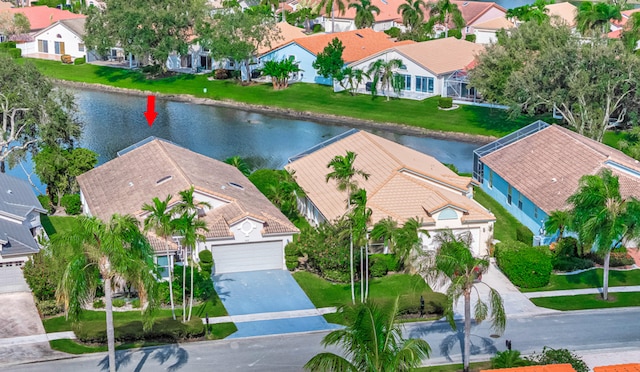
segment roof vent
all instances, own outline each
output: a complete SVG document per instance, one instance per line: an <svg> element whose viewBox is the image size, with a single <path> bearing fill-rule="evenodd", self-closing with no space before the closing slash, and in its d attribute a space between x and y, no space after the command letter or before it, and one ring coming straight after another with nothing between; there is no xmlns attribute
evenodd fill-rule
<svg viewBox="0 0 640 372"><path fill-rule="evenodd" d="M129 182L128 186L129 184L129 187L131 187L135 184L133 182Z"/></svg>
<svg viewBox="0 0 640 372"><path fill-rule="evenodd" d="M12 194L13 193L11 189L8 189L7 192L8 194Z"/></svg>
<svg viewBox="0 0 640 372"><path fill-rule="evenodd" d="M551 179L552 184L553 183L557 182L557 180L555 177Z"/></svg>
<svg viewBox="0 0 640 372"><path fill-rule="evenodd" d="M172 178L172 176L170 175L168 176L166 176L156 181L156 185L160 185L171 180Z"/></svg>
<svg viewBox="0 0 640 372"><path fill-rule="evenodd" d="M233 182L229 182L228 184L233 187L243 190L245 188L241 185Z"/></svg>
<svg viewBox="0 0 640 372"><path fill-rule="evenodd" d="M356 33L355 35L361 38L363 38L365 37L360 34L360 33Z"/></svg>
<svg viewBox="0 0 640 372"><path fill-rule="evenodd" d="M465 2L464 1L463 6L467 6L469 3L470 2Z"/></svg>

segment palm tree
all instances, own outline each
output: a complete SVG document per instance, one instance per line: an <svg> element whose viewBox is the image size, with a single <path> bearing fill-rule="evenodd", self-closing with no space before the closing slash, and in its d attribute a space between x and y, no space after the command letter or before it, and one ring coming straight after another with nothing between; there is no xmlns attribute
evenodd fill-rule
<svg viewBox="0 0 640 372"><path fill-rule="evenodd" d="M489 258L473 256L469 248L470 238L457 237L450 231L444 231L437 236L440 245L432 259L431 265L426 269L425 273L430 282L438 286L449 285L446 292L447 298L445 314L452 328L456 331L457 327L454 318L454 305L460 297L464 297L464 371L469 372L469 363L471 343L470 339L471 321L471 294L477 284L482 283L476 280L489 269ZM489 305L479 297L474 309L474 319L478 323L487 318L489 309L491 309L490 317L493 329L498 333L502 333L506 325L506 317L501 296L497 291L487 285L489 289Z"/></svg>
<svg viewBox="0 0 640 372"><path fill-rule="evenodd" d="M319 13L322 9L327 13L331 13L331 20L332 26L331 33L335 33L335 20L334 9L337 5L338 10L342 16L346 9L344 0L320 0L317 4L317 9Z"/></svg>
<svg viewBox="0 0 640 372"><path fill-rule="evenodd" d="M109 368L112 372L116 371L112 299L112 289L114 282L124 280L132 284L138 292L144 313L145 329L150 328L152 320L149 316L156 306L155 291L157 282L155 277L156 267L153 261L153 252L144 235L140 232L137 220L131 216L114 215L106 223L94 217L80 216L78 226L70 231L53 236L50 243L54 250L69 259L57 288L56 295L58 302L63 304L67 317L77 321L83 306L92 300L100 280L104 286Z"/></svg>
<svg viewBox="0 0 640 372"><path fill-rule="evenodd" d="M395 238L395 244L394 251L402 269L411 266L411 254L415 252L420 252L422 245L422 240L419 233L429 236L428 231L421 229L423 221L417 218L411 218L404 222L402 227L397 230Z"/></svg>
<svg viewBox="0 0 640 372"><path fill-rule="evenodd" d="M390 98L389 92L392 87L397 93L403 87L397 84L398 82L397 75L395 71L403 65L402 59L393 59L386 61L382 59L378 59L370 65L368 71L367 70L368 75L373 77L371 88L371 92L374 97L377 93L377 85L380 84L385 94L387 102Z"/></svg>
<svg viewBox="0 0 640 372"><path fill-rule="evenodd" d="M429 344L423 339L404 339L402 333L402 326L396 322L398 306L398 298L389 312L385 311L373 303L367 302L351 307L344 307L340 309L345 318L353 321L345 328L334 331L325 336L322 342L323 346L335 345L341 347L344 357L339 355L327 352L321 353L315 356L305 364L304 368L311 371L348 371L371 372L383 372L387 371L408 372L419 366L424 358L428 358L431 350Z"/></svg>
<svg viewBox="0 0 640 372"><path fill-rule="evenodd" d="M190 247L192 252L195 252L197 243L205 240L205 236L200 233L208 231L206 224L203 220L198 219L196 213L185 212L178 218L173 221L173 227L181 236L181 243L185 248L185 252ZM186 266L183 265L183 321L190 321L192 312L194 287L194 267L193 263L194 259L192 256L190 259L190 269L191 275L189 309L188 316L185 320L186 308L186 297L184 281L186 276Z"/></svg>
<svg viewBox="0 0 640 372"><path fill-rule="evenodd" d="M397 12L401 14L403 24L411 31L418 27L424 20L424 10L425 4L423 0L406 0L406 3L401 4L397 9Z"/></svg>
<svg viewBox="0 0 640 372"><path fill-rule="evenodd" d="M576 27L582 35L601 35L606 33L610 20L621 20L622 16L619 7L615 5L603 2L593 3L589 1L585 1L580 4L576 18Z"/></svg>
<svg viewBox="0 0 640 372"><path fill-rule="evenodd" d="M325 178L326 183L330 180L335 180L338 191L347 191L347 211L351 210L351 200L350 196L357 187L357 182L354 178L355 176L359 176L366 180L369 178L369 174L354 167L354 163L357 156L354 152L347 151L345 156L337 155L327 164L327 168L331 168L333 170L327 174ZM353 255L353 234L350 232L350 271L352 303L355 303L354 272Z"/></svg>
<svg viewBox="0 0 640 372"><path fill-rule="evenodd" d="M224 163L231 165L237 168L244 176L248 176L251 174L251 170L249 166L245 160L241 157L237 155L228 158L224 160Z"/></svg>
<svg viewBox="0 0 640 372"><path fill-rule="evenodd" d="M557 210L553 210L550 214L548 218L545 222L545 229L547 232L547 234L553 234L558 231L559 235L557 241L561 241L563 237L564 232L571 224L571 214L567 211Z"/></svg>
<svg viewBox="0 0 640 372"><path fill-rule="evenodd" d="M155 197L152 200L152 205L145 203L142 208L142 210L148 213L148 214L144 221L144 230L148 231L152 230L165 241L166 255L169 262L169 276L168 280L169 284L170 303L173 319L176 320L172 285L173 277L173 266L170 259L169 246L169 238L173 235L172 215L168 207L171 200L171 195L167 195L167 197L162 201Z"/></svg>
<svg viewBox="0 0 640 372"><path fill-rule="evenodd" d="M339 71L334 77L339 83L342 88L348 91L350 95L354 96L356 94L358 87L364 80L364 78L369 78L369 75L364 71L360 69L354 68L348 66Z"/></svg>
<svg viewBox="0 0 640 372"><path fill-rule="evenodd" d="M586 175L581 178L578 190L566 200L572 205L571 213L573 220L573 224L576 228L581 242L599 253L604 253L603 299L608 300L609 264L611 249L618 246L625 237L637 237L638 223L639 217L634 215L640 208L640 201L633 198L626 199L621 196L618 176L614 176L610 170L604 169L597 175Z"/></svg>
<svg viewBox="0 0 640 372"><path fill-rule="evenodd" d="M365 189L358 189L350 195L350 203L354 206L349 216L350 224L352 227L354 244L360 247L360 279L364 282L361 286L361 302L365 302L368 295L368 246L367 227L371 220L372 210L366 206L367 202L367 194Z"/></svg>
<svg viewBox="0 0 640 372"><path fill-rule="evenodd" d="M370 234L371 238L375 240L383 240L383 242L385 249L391 252L394 252L395 243L398 226L397 222L390 217L388 217L379 221L374 225Z"/></svg>
<svg viewBox="0 0 640 372"><path fill-rule="evenodd" d="M464 27L465 21L457 5L449 0L440 0L435 3L430 4L430 9L429 13L430 15L429 24L431 29L435 24L439 24L443 26L445 30L445 38L448 37L448 29L451 22L458 28Z"/></svg>
<svg viewBox="0 0 640 372"><path fill-rule="evenodd" d="M491 368L494 369L508 368L528 366L532 363L527 360L522 358L520 352L516 350L507 350L500 352L499 350L496 354L491 360Z"/></svg>
<svg viewBox="0 0 640 372"><path fill-rule="evenodd" d="M184 230L189 227L184 224L190 221L178 221L185 217L188 219L193 215L199 218L201 214L201 210L206 207L210 208L212 206L209 203L196 201L193 194L195 188L191 185L190 189L179 192L181 200L173 209L176 213L182 216L174 221L174 229L184 235ZM194 274L193 269L194 252L196 247L196 242L200 240L195 238L192 245L182 243L183 249L183 257L188 260L191 266L191 292L191 300L189 314L190 319L193 294L193 278ZM185 321L186 309L186 267L183 261L183 287L183 321ZM189 246L193 248L191 257L188 257L188 250Z"/></svg>
<svg viewBox="0 0 640 372"><path fill-rule="evenodd" d="M357 28L359 29L368 27L372 27L375 22L375 18L373 13L380 14L380 9L376 6L371 3L371 0L359 0L359 2L353 2L348 5L349 8L354 8L356 11L354 22Z"/></svg>

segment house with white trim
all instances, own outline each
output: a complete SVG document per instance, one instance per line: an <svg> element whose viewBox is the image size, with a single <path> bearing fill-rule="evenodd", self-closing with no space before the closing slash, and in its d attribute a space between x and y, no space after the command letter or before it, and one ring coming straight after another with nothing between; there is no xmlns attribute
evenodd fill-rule
<svg viewBox="0 0 640 372"><path fill-rule="evenodd" d="M59 60L63 54L70 55L73 59L86 57L87 53L86 48L84 43L85 29L84 29L86 18L75 18L58 21L42 30L34 33L32 41L19 44L18 45L22 51L24 57Z"/></svg>

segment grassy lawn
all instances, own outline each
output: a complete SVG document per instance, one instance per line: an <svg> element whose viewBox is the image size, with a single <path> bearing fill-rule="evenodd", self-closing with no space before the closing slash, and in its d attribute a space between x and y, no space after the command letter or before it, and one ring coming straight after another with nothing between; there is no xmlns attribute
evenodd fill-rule
<svg viewBox="0 0 640 372"><path fill-rule="evenodd" d="M514 120L507 117L507 113L503 110L463 105L458 109L450 111L437 110L438 96L424 101L403 100L393 100L387 103L383 96L373 99L367 95L350 96L346 93L333 93L332 88L315 84L294 84L288 89L276 91L268 84L258 84L250 86L242 86L232 80L218 81L208 81L206 75L195 75L187 74L161 79L147 80L141 72L88 64L78 65L65 65L60 62L35 59L29 59L44 75L57 79L79 82L95 83L125 88L168 94L190 94L198 97L219 100L230 100L247 103L304 111L345 116L384 122L392 122L434 130L500 137L520 128L540 118L522 116ZM207 93L202 92L207 87Z"/></svg>
<svg viewBox="0 0 640 372"><path fill-rule="evenodd" d="M412 370L415 372L454 372L463 371L463 364L451 364L449 365L431 366L427 366L419 368ZM474 372L491 368L491 361L486 361L484 362L474 362L470 363L470 371Z"/></svg>
<svg viewBox="0 0 640 372"><path fill-rule="evenodd" d="M589 288L598 288L602 286L604 270L599 268L572 275L563 275L551 274L550 282L547 286L538 288L520 289L523 292L531 292L576 289ZM609 275L609 287L622 286L629 286L640 285L640 270L632 270L622 271L610 270Z"/></svg>
<svg viewBox="0 0 640 372"><path fill-rule="evenodd" d="M77 217L55 216L48 216L43 214L41 217L41 223L43 227L49 236L51 236L57 233L68 232L74 229L75 226L77 226Z"/></svg>
<svg viewBox="0 0 640 372"><path fill-rule="evenodd" d="M538 306L562 311L592 309L623 307L640 306L640 292L622 292L620 293L609 293L609 301L604 301L600 294L596 294L569 296L546 297L540 298L532 298L531 301Z"/></svg>
<svg viewBox="0 0 640 372"><path fill-rule="evenodd" d="M516 230L520 222L514 217L502 206L495 200L481 189L482 188L476 187L474 189L474 199L486 208L490 210L496 217L496 221L494 225L494 238L501 241L516 240Z"/></svg>

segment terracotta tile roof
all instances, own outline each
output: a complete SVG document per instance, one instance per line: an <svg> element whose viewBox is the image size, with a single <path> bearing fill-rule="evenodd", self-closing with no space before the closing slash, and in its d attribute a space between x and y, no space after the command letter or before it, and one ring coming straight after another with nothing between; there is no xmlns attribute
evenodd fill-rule
<svg viewBox="0 0 640 372"><path fill-rule="evenodd" d="M511 29L515 27L514 23L503 17L499 17L474 25L475 29L498 30L503 29Z"/></svg>
<svg viewBox="0 0 640 372"><path fill-rule="evenodd" d="M155 139L76 178L77 179L91 214L102 219L108 219L113 213L130 214L140 217L142 204L149 203L154 196L162 198L166 195L174 195L193 186L197 191L228 202L228 204L208 211L204 218L210 226L209 237L230 237L228 225L244 216L253 216L267 223L266 233L294 233L298 231L274 205L244 176L234 167L162 140ZM232 184L243 186L238 188Z"/></svg>
<svg viewBox="0 0 640 372"><path fill-rule="evenodd" d="M608 146L556 125L552 125L536 133L532 134L479 159L540 208L548 214L554 210L567 208L566 200L578 187L580 177L589 174L597 174L603 168L611 169L615 175L619 176L622 197L634 196L640 198L640 162ZM608 162L617 163L639 174L635 176L618 168L613 168Z"/></svg>
<svg viewBox="0 0 640 372"><path fill-rule="evenodd" d="M377 32L368 28L344 32L338 32L330 34L319 34L297 39L293 41L316 56L320 52L336 37L341 41L345 48L343 52L343 60L348 63L358 60L371 55L395 45L393 40L388 37L384 32Z"/></svg>
<svg viewBox="0 0 640 372"><path fill-rule="evenodd" d="M296 27L285 22L280 22L275 25L280 31L281 38L276 41L270 45L261 45L258 47L257 54L261 55L271 50L278 48L283 45L290 43L291 41L295 39L307 37L307 36L303 31L303 29Z"/></svg>
<svg viewBox="0 0 640 372"><path fill-rule="evenodd" d="M432 221L428 213L444 205L451 205L468 210L470 215L489 221L496 219L476 202L463 196L472 181L468 178L459 176L432 157L383 138L363 131L358 131L350 135L313 152L290 163L284 168L295 171L296 180L326 219L332 220L341 216L346 210L346 193L336 191L336 181L325 182L326 174L331 171L326 166L335 155L344 155L348 150L357 153L355 167L371 174L368 180L357 178L358 186L367 189L369 204L373 212L372 224L390 215L401 223L412 217L420 217L426 222Z"/></svg>
<svg viewBox="0 0 640 372"><path fill-rule="evenodd" d="M452 0L451 3L456 4L458 7L467 26L474 26L474 22L491 9L495 8L500 10L506 14L506 10L502 7L494 2L473 1L463 0Z"/></svg>
<svg viewBox="0 0 640 372"><path fill-rule="evenodd" d="M615 26L622 28L626 25L628 21L632 14L640 11L640 8L635 8L637 9L633 9L622 11L621 13L622 17L621 21L613 20L610 22Z"/></svg>
<svg viewBox="0 0 640 372"><path fill-rule="evenodd" d="M559 21L570 27L575 27L576 24L575 19L578 10L577 7L569 2L559 2L561 3L549 4L544 7L548 10L548 15L553 18L554 17L558 17L558 21L555 21L556 25Z"/></svg>
<svg viewBox="0 0 640 372"><path fill-rule="evenodd" d="M602 366L594 367L593 370L595 372L640 372L640 363L632 363L630 364L620 364L616 365Z"/></svg>
<svg viewBox="0 0 640 372"><path fill-rule="evenodd" d="M616 39L621 38L622 32L623 30L621 29L617 29L619 30L612 31L608 33L607 32L607 37L610 38L614 38Z"/></svg>
<svg viewBox="0 0 640 372"><path fill-rule="evenodd" d="M146 235L149 242L152 247L156 253L165 253L167 249L167 245L170 252L175 252L179 249L176 243L169 238L168 242L149 231Z"/></svg>
<svg viewBox="0 0 640 372"><path fill-rule="evenodd" d="M567 364L558 364L535 366L520 367L497 369L481 370L481 372L490 371L518 372L575 372L575 370L570 364L566 363Z"/></svg>
<svg viewBox="0 0 640 372"><path fill-rule="evenodd" d="M35 6L31 7L14 8L3 10L12 14L21 13L25 15L29 21L31 26L31 31L36 31L45 28L58 21L62 20L78 18L87 18L83 15L73 13L66 10L62 10L45 6Z"/></svg>

